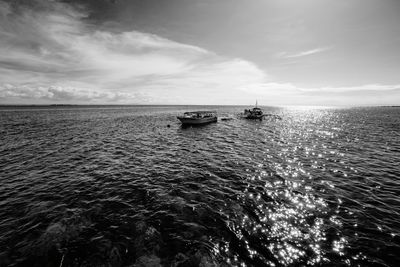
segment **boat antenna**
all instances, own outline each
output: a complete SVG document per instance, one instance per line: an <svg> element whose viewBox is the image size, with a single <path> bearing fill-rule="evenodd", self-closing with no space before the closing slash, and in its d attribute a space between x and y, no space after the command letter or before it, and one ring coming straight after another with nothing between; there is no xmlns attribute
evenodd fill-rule
<svg viewBox="0 0 400 267"><path fill-rule="evenodd" d="M256 108L257 106L258 104L256 99L256 101Z"/></svg>

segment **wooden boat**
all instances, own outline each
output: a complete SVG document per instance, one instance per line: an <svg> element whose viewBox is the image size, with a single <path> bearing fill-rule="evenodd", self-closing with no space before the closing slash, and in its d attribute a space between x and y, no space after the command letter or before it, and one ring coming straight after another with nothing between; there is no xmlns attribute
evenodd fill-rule
<svg viewBox="0 0 400 267"><path fill-rule="evenodd" d="M256 102L256 106L252 109L245 109L244 114L243 114L246 119L257 119L262 120L263 116L264 116L263 112L257 105L257 100Z"/></svg>
<svg viewBox="0 0 400 267"><path fill-rule="evenodd" d="M216 111L195 111L191 112L186 112L181 116L176 117L180 120L183 125L197 125L209 123L213 122L217 122L217 115Z"/></svg>

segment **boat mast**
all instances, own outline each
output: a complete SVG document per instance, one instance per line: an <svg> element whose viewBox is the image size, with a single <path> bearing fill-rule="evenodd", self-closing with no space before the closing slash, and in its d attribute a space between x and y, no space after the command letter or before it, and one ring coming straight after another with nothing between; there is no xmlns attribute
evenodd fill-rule
<svg viewBox="0 0 400 267"><path fill-rule="evenodd" d="M256 102L256 106L255 106L257 109L258 102L257 104L257 99Z"/></svg>

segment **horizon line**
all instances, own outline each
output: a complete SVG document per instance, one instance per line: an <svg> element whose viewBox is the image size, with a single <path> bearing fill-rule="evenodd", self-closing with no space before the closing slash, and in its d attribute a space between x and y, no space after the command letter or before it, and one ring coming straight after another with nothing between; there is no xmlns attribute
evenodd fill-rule
<svg viewBox="0 0 400 267"><path fill-rule="evenodd" d="M248 105L244 104L211 104L213 105L207 104L96 104L90 103L92 104L0 104L0 107L63 107L86 106L254 106L251 104ZM271 107L313 107L318 108L316 107L323 108L346 108L369 107L400 107L400 105L395 105L389 104L387 105L354 105L356 106L348 105L333 105L329 106L321 105L260 105L258 106Z"/></svg>

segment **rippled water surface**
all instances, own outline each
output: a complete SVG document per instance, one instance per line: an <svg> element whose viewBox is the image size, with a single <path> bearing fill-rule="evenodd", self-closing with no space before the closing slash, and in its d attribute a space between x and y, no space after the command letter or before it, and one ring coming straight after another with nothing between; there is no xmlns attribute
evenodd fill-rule
<svg viewBox="0 0 400 267"><path fill-rule="evenodd" d="M272 118L261 121L250 121L237 118L199 127L182 128L175 116L187 110L216 109L219 113L234 116L247 107L39 107L33 108L1 107L0 115L0 266L277 266L320 265L363 266L398 266L400 259L400 108L312 109L265 108L266 112L280 115L282 120Z"/></svg>

